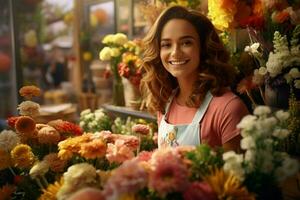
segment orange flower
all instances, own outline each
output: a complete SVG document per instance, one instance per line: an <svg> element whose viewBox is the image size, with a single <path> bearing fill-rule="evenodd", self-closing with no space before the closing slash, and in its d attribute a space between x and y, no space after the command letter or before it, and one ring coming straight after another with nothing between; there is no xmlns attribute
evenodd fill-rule
<svg viewBox="0 0 300 200"><path fill-rule="evenodd" d="M38 87L34 86L24 86L19 90L19 94L24 97L27 98L31 99L32 97L36 96L40 96L41 92L41 91Z"/></svg>
<svg viewBox="0 0 300 200"><path fill-rule="evenodd" d="M7 119L7 123L9 127L14 128L15 128L15 126L16 122L19 117L17 116L12 116L14 117L10 117Z"/></svg>
<svg viewBox="0 0 300 200"><path fill-rule="evenodd" d="M41 128L38 132L38 141L43 144L56 144L58 143L60 139L60 135L56 129L50 126L48 126Z"/></svg>
<svg viewBox="0 0 300 200"><path fill-rule="evenodd" d="M94 139L93 141L86 143L82 144L79 152L84 158L91 159L99 158L105 156L107 147L105 142L101 139Z"/></svg>
<svg viewBox="0 0 300 200"><path fill-rule="evenodd" d="M47 155L42 159L45 160L49 165L50 169L54 172L61 172L63 171L65 166L66 166L66 161L62 159L59 158L57 153L52 153Z"/></svg>
<svg viewBox="0 0 300 200"><path fill-rule="evenodd" d="M253 89L257 87L256 84L254 84L252 80L252 76L249 76L245 78L241 81L240 82L237 87L237 91L241 94L247 93L248 92Z"/></svg>
<svg viewBox="0 0 300 200"><path fill-rule="evenodd" d="M61 178L60 180L55 182L56 183L51 184L46 188L48 189L43 189L43 193L39 198L39 200L57 200L56 195L59 190L63 184L63 179Z"/></svg>
<svg viewBox="0 0 300 200"><path fill-rule="evenodd" d="M279 23L279 24L283 23L289 19L290 17L290 15L288 11L284 10L280 12L274 12L272 15L272 21L276 22L274 23Z"/></svg>
<svg viewBox="0 0 300 200"><path fill-rule="evenodd" d="M15 128L18 133L25 134L25 136L29 137L33 136L33 134L35 131L36 124L34 120L31 117L27 116L19 116L15 124Z"/></svg>

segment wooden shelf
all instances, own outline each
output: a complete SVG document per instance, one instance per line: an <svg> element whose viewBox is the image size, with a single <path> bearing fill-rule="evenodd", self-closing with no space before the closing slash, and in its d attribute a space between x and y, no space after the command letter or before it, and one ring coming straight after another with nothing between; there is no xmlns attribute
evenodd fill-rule
<svg viewBox="0 0 300 200"><path fill-rule="evenodd" d="M123 117L127 117L129 116L135 118L141 118L155 122L156 122L156 117L146 112L142 111L134 110L130 108L126 107L123 107L106 104L103 104L101 107L108 112L116 115L117 116Z"/></svg>

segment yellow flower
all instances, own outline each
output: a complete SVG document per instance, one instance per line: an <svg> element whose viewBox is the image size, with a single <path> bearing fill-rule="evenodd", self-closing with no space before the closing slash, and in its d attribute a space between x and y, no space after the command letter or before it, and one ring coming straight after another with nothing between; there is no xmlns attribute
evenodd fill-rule
<svg viewBox="0 0 300 200"><path fill-rule="evenodd" d="M123 46L128 40L127 36L125 34L121 33L118 33L114 35L113 39L113 43L118 45Z"/></svg>
<svg viewBox="0 0 300 200"><path fill-rule="evenodd" d="M215 169L212 174L206 177L204 177L204 181L205 181L210 184L212 188L216 193L218 195L218 199L226 199L245 200L255 200L255 198L254 194L249 193L247 189L241 185L241 183L237 177L230 173L230 174L224 172L224 170L220 169Z"/></svg>
<svg viewBox="0 0 300 200"><path fill-rule="evenodd" d="M6 169L7 168L11 166L11 159L10 154L0 149L0 170Z"/></svg>
<svg viewBox="0 0 300 200"><path fill-rule="evenodd" d="M55 183L51 184L46 188L48 189L43 189L43 193L39 198L39 200L57 200L56 195L59 190L63 184L63 180L61 177L60 181L56 181Z"/></svg>
<svg viewBox="0 0 300 200"><path fill-rule="evenodd" d="M98 24L98 20L96 16L92 13L90 15L90 23L91 27L96 27Z"/></svg>
<svg viewBox="0 0 300 200"><path fill-rule="evenodd" d="M110 53L112 57L116 57L120 56L121 53L119 48L111 48L111 52Z"/></svg>
<svg viewBox="0 0 300 200"><path fill-rule="evenodd" d="M231 23L234 21L234 16L236 12L236 8L235 3L237 3L237 0L227 1L229 2L222 0L208 0L208 16L211 20L215 27L219 30L223 31L229 28L230 28Z"/></svg>
<svg viewBox="0 0 300 200"><path fill-rule="evenodd" d="M103 38L102 43L105 44L112 43L113 41L114 34L113 36L113 34L109 34L107 35Z"/></svg>
<svg viewBox="0 0 300 200"><path fill-rule="evenodd" d="M19 144L11 151L11 155L12 161L15 167L26 168L31 167L35 160L34 155L31 150L31 147L25 144Z"/></svg>
<svg viewBox="0 0 300 200"><path fill-rule="evenodd" d="M35 47L37 44L37 36L35 31L33 30L28 31L26 34L25 32L24 41L25 45L29 47Z"/></svg>
<svg viewBox="0 0 300 200"><path fill-rule="evenodd" d="M111 48L109 47L105 47L100 51L99 56L100 60L105 61L109 61L111 58Z"/></svg>

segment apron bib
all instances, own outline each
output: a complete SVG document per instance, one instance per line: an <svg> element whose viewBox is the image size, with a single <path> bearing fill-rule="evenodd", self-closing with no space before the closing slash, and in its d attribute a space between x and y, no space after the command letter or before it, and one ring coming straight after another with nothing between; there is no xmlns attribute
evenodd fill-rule
<svg viewBox="0 0 300 200"><path fill-rule="evenodd" d="M200 134L201 136L200 122L204 115L213 96L210 92L207 92L203 102L196 112L192 121L190 124L178 125L174 125L167 122L170 106L177 92L174 92L166 106L166 111L161 120L160 125L158 129L158 148L169 147L173 147L185 145L189 145L196 146L201 143Z"/></svg>

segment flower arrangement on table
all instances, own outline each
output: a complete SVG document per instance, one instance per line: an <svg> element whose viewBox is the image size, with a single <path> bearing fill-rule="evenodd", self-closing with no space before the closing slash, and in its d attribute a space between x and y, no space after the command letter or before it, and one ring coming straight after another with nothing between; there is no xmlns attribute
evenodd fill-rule
<svg viewBox="0 0 300 200"><path fill-rule="evenodd" d="M106 46L100 51L99 56L100 60L105 61L110 61L110 70L112 73L114 78L113 97L113 101L115 105L124 105L124 94L122 82L121 77L125 77L136 86L138 86L142 76L141 65L141 61L139 57L141 52L140 43L136 41L129 41L126 35L121 33L111 34L107 35L103 38L102 43Z"/></svg>

